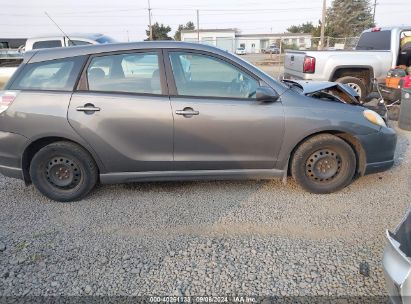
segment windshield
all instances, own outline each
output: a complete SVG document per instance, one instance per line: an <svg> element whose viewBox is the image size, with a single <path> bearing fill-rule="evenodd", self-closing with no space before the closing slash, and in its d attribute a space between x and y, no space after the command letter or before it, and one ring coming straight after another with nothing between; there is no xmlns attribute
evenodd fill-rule
<svg viewBox="0 0 411 304"><path fill-rule="evenodd" d="M356 50L390 50L391 48L391 31L381 31L377 32L366 32L362 34L357 45Z"/></svg>
<svg viewBox="0 0 411 304"><path fill-rule="evenodd" d="M118 42L116 40L108 36L102 36L97 39L96 38L96 42L100 43L101 44L105 44L114 43Z"/></svg>

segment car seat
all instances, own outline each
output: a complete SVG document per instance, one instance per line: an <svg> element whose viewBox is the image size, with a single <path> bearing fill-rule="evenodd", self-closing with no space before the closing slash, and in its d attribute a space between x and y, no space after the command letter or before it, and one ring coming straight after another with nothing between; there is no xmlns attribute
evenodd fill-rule
<svg viewBox="0 0 411 304"><path fill-rule="evenodd" d="M89 70L88 75L88 79L91 80L95 81L96 80L100 80L104 78L105 76L104 70L101 68L93 68Z"/></svg>

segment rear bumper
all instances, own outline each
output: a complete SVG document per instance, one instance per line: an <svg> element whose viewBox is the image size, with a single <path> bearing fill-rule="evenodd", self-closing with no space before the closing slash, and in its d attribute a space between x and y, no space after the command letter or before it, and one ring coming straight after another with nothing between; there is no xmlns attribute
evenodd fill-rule
<svg viewBox="0 0 411 304"><path fill-rule="evenodd" d="M283 75L284 79L293 80L311 80L313 79L309 76L312 76L312 74L302 74L298 72L293 73L292 71L285 71Z"/></svg>
<svg viewBox="0 0 411 304"><path fill-rule="evenodd" d="M0 131L0 174L10 177L14 178L23 179L23 174L21 162L23 152L28 140L27 138L21 135L15 133L5 132Z"/></svg>
<svg viewBox="0 0 411 304"><path fill-rule="evenodd" d="M387 128L383 127L379 132L367 135L357 136L360 141L365 152L366 160L365 170L365 174L370 174L380 172L387 170L393 166L394 162L394 156L396 147L397 139L397 135L395 131L391 128Z"/></svg>

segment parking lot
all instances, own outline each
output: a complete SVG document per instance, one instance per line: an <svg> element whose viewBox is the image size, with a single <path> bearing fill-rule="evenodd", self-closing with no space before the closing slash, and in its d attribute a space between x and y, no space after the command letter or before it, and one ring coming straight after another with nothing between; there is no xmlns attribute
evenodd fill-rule
<svg viewBox="0 0 411 304"><path fill-rule="evenodd" d="M266 181L182 182L100 186L85 200L75 203L55 203L44 198L31 186L26 188L21 181L0 177L0 295L187 295L224 295L228 294L293 296L302 295L385 296L384 280L381 265L385 228L392 229L398 224L410 202L410 186L411 152L409 146L411 134L400 130L395 167L387 172L362 178L341 192L328 195L313 195L303 191L290 178L285 186L281 180ZM361 263L364 267L363 275L358 271Z"/></svg>

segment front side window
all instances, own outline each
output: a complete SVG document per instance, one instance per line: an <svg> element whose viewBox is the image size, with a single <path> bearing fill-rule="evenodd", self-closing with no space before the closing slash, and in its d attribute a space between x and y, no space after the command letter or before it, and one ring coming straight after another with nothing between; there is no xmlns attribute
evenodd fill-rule
<svg viewBox="0 0 411 304"><path fill-rule="evenodd" d="M62 45L61 40L50 40L48 41L39 41L34 43L32 49L37 49L52 48L61 47Z"/></svg>
<svg viewBox="0 0 411 304"><path fill-rule="evenodd" d="M259 86L258 81L231 64L215 57L199 54L180 52L171 52L170 56L173 72L178 94L185 96L219 97L226 98L255 98L256 90Z"/></svg>
<svg viewBox="0 0 411 304"><path fill-rule="evenodd" d="M111 92L139 93L146 94L162 94L161 86L158 56L156 52L148 52L146 53L132 53L101 56L93 58L87 70L88 86L90 91Z"/></svg>
<svg viewBox="0 0 411 304"><path fill-rule="evenodd" d="M63 59L47 61L29 64L25 66L12 84L12 89L23 90L54 90L69 91L73 90L74 85L79 73L85 58L81 56L82 57L74 57Z"/></svg>

